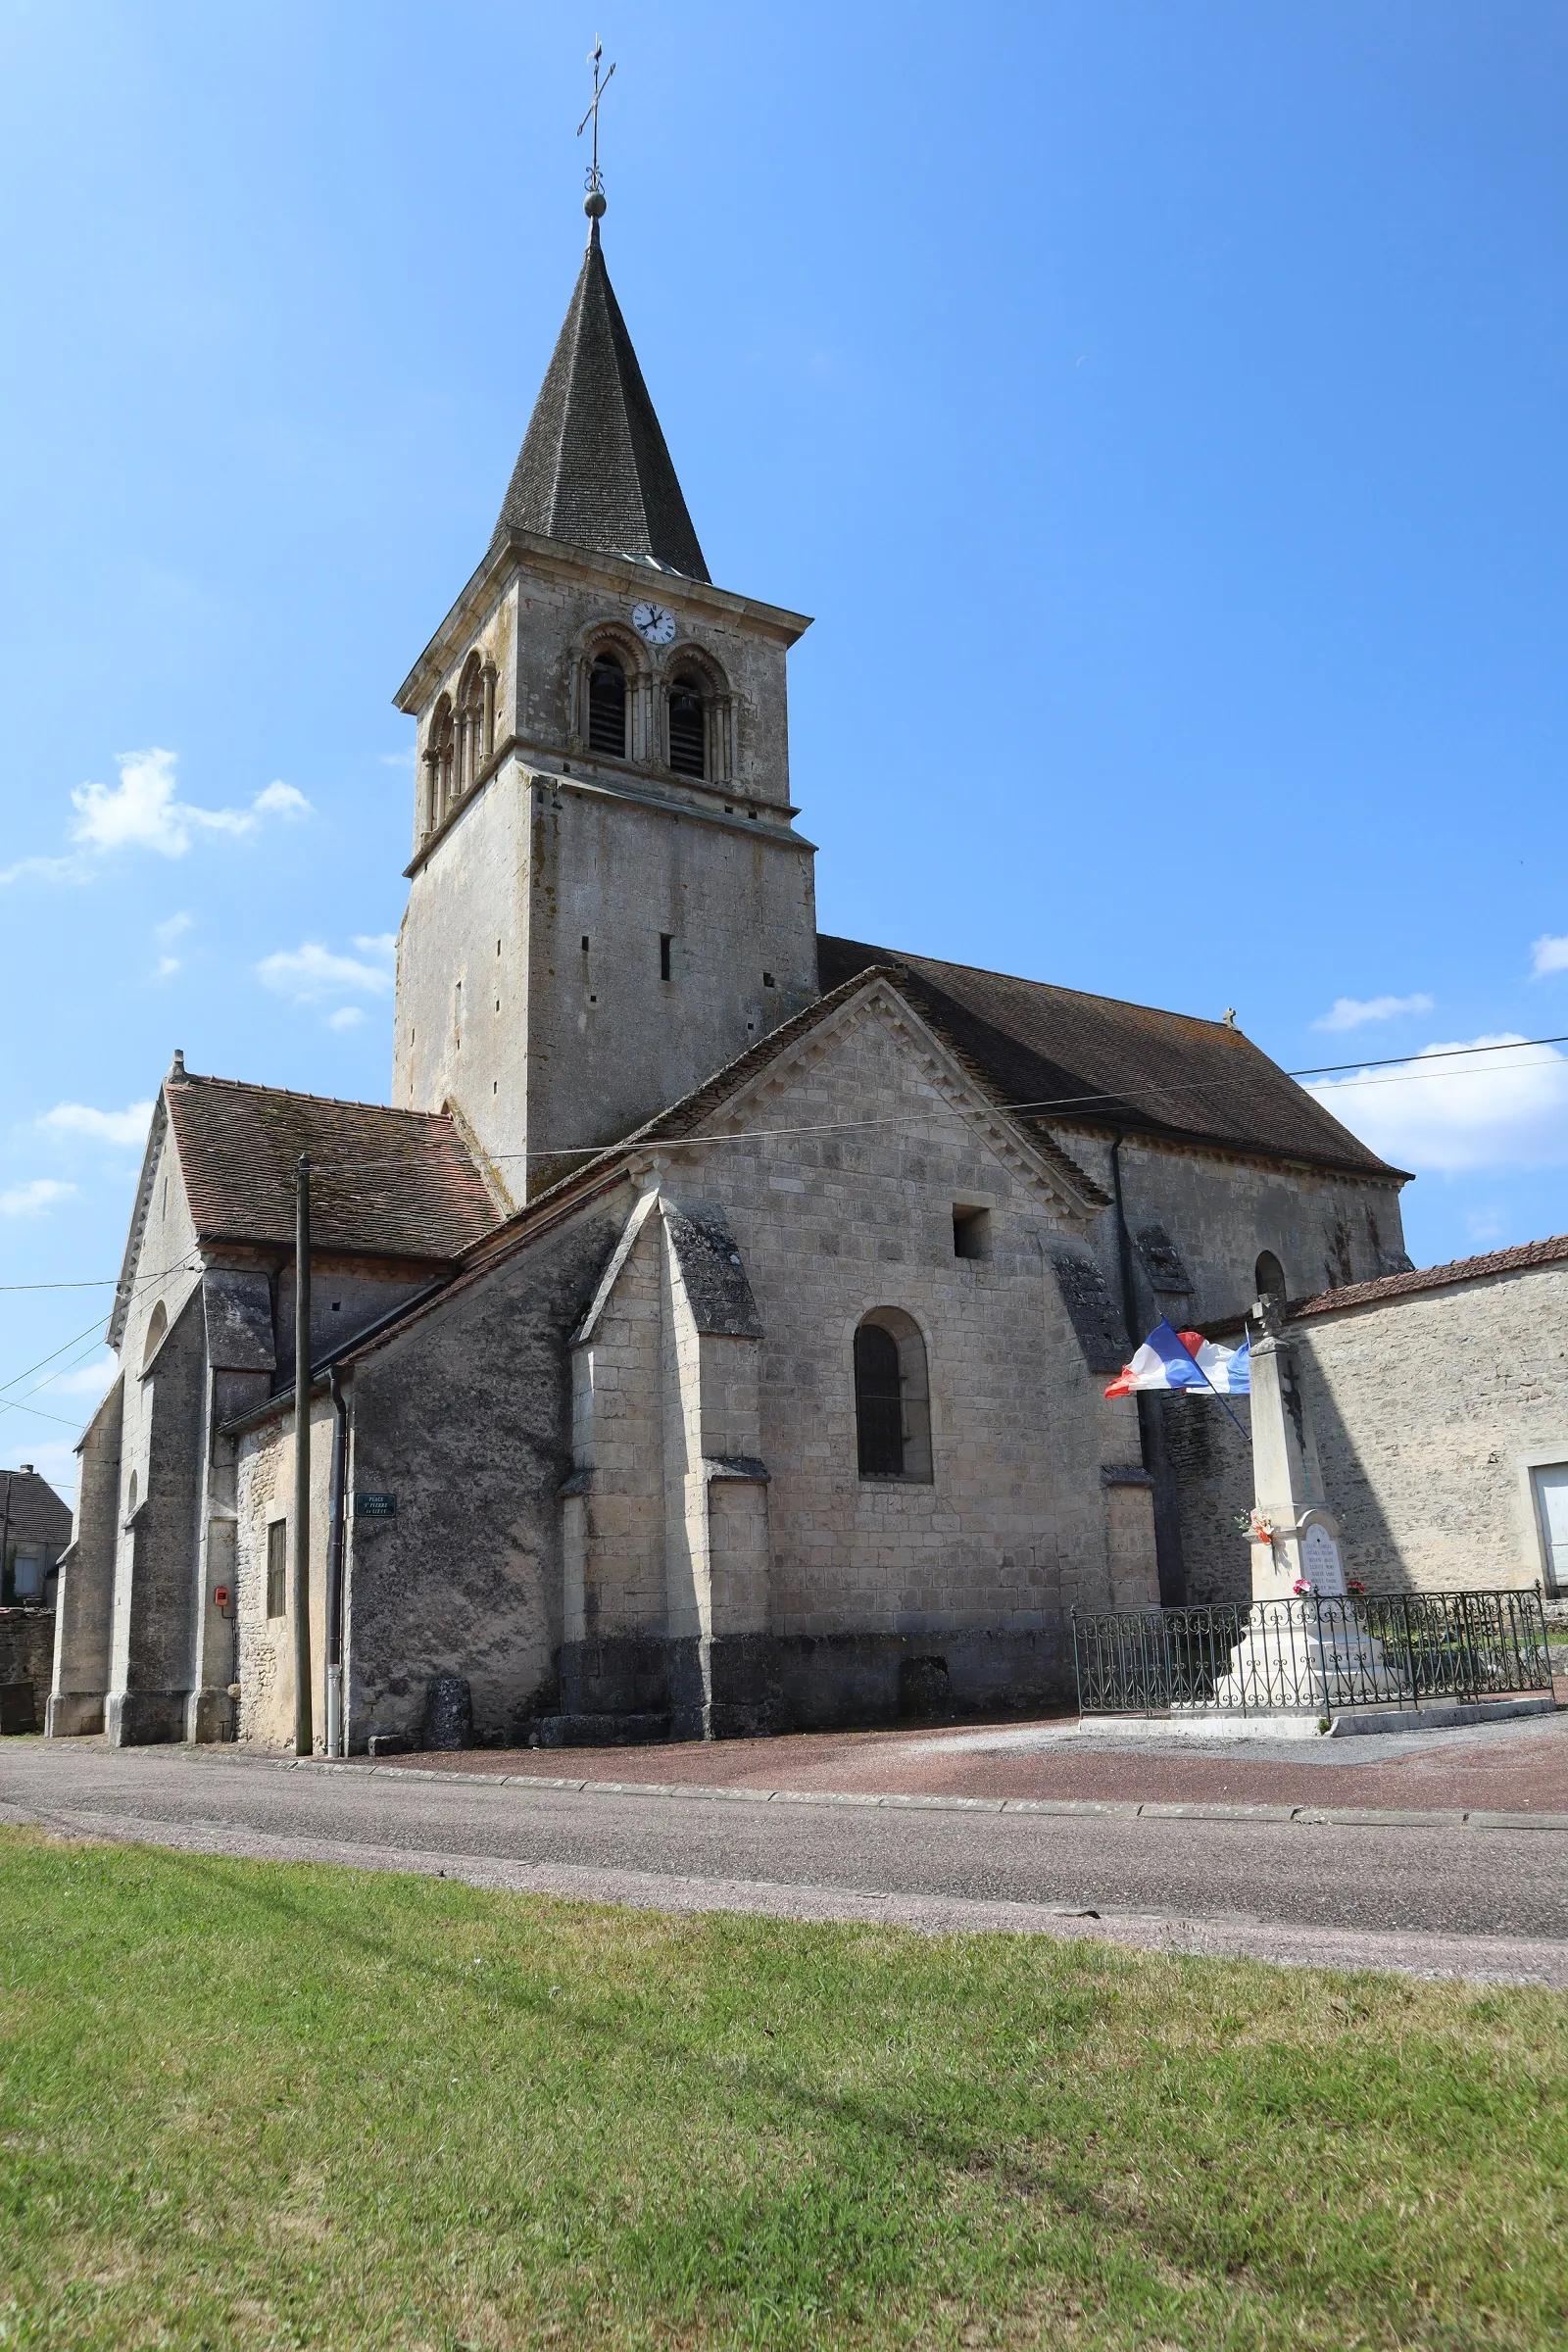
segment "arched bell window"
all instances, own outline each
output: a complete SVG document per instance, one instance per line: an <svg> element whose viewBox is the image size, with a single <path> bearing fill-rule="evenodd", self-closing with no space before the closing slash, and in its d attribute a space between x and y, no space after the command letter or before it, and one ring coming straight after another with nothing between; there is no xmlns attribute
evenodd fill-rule
<svg viewBox="0 0 1568 2352"><path fill-rule="evenodd" d="M929 1393L924 1340L914 1320L901 1309L875 1308L863 1318L855 1335L854 1359L858 1468L860 1479L930 1483L932 1479Z"/></svg>
<svg viewBox="0 0 1568 2352"><path fill-rule="evenodd" d="M432 830L442 822L456 795L456 723L450 698L443 693L432 716L426 760L428 774L429 825Z"/></svg>
<svg viewBox="0 0 1568 2352"><path fill-rule="evenodd" d="M707 712L703 695L697 681L687 676L681 676L672 681L668 701L669 764L673 772L700 780L707 775Z"/></svg>
<svg viewBox="0 0 1568 2352"><path fill-rule="evenodd" d="M622 759L626 758L627 685L624 667L615 652L606 649L595 655L590 668L588 688L588 742L591 751Z"/></svg>
<svg viewBox="0 0 1568 2352"><path fill-rule="evenodd" d="M1254 1298L1260 1301L1274 1301L1282 1311L1286 1302L1286 1280L1281 1261L1272 1250L1264 1250L1257 1257L1254 1270Z"/></svg>
<svg viewBox="0 0 1568 2352"><path fill-rule="evenodd" d="M482 667L478 653L470 654L460 680L456 716L457 749L455 765L457 794L461 796L471 788L485 762L484 692Z"/></svg>

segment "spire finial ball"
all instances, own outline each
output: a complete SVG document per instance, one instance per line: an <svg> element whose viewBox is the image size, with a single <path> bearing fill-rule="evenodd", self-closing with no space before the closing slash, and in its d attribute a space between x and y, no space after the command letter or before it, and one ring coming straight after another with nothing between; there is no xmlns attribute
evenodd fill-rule
<svg viewBox="0 0 1568 2352"><path fill-rule="evenodd" d="M589 220L597 221L603 218L607 210L607 200L602 190L594 189L585 196L583 209Z"/></svg>

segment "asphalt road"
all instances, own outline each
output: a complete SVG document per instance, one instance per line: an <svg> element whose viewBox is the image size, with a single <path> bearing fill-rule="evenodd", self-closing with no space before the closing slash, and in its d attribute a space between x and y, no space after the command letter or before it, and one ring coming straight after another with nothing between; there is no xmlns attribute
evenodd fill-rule
<svg viewBox="0 0 1568 2352"><path fill-rule="evenodd" d="M194 1851L439 1873L486 1886L675 1910L733 1909L795 1917L879 1920L934 1932L962 1929L1090 1935L1143 1947L1568 1987L1568 1830L1401 1825L1395 1815L1353 1823L1251 1818L1157 1817L1090 1804L1032 1812L946 1799L839 1802L820 1796L559 1788L358 1764L286 1766L227 1750L109 1750L100 1742L10 1740L0 1749L0 1819L37 1821L69 1835L150 1842Z"/></svg>

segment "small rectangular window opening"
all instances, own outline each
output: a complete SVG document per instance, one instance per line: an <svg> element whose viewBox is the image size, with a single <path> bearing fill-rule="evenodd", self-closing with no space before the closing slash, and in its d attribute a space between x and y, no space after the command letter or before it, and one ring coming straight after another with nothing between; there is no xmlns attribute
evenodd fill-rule
<svg viewBox="0 0 1568 2352"><path fill-rule="evenodd" d="M991 1211L984 1207L965 1207L955 1203L953 1214L955 1257L976 1261L989 1259L991 1255Z"/></svg>
<svg viewBox="0 0 1568 2352"><path fill-rule="evenodd" d="M764 971L762 975L762 985L766 988L774 988L776 984L774 977L770 972Z"/></svg>
<svg viewBox="0 0 1568 2352"><path fill-rule="evenodd" d="M660 976L662 981L668 981L672 978L671 963L671 953L674 935L662 934L660 937Z"/></svg>
<svg viewBox="0 0 1568 2352"><path fill-rule="evenodd" d="M581 937L581 952L585 954L589 952L590 942L589 935L583 934Z"/></svg>
<svg viewBox="0 0 1568 2352"><path fill-rule="evenodd" d="M279 1519L269 1523L267 1533L267 1613L270 1618L280 1618L286 1614L287 1586L287 1520Z"/></svg>

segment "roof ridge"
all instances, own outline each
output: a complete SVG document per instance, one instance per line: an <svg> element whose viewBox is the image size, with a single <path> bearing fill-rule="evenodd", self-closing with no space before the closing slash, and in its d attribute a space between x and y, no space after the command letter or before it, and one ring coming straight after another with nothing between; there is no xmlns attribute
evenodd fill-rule
<svg viewBox="0 0 1568 2352"><path fill-rule="evenodd" d="M434 1112L355 1098L342 1098L226 1077L212 1073L196 1073L186 1070L178 1077L166 1081L173 1090L184 1084L208 1087L223 1087L238 1092L276 1097L284 1100L327 1104L391 1114L406 1120L424 1121L453 1128L450 1112L443 1110Z"/></svg>
<svg viewBox="0 0 1568 2352"><path fill-rule="evenodd" d="M896 951L843 935L819 934L820 938L837 940L849 946L864 949L880 957L891 956L901 961L938 964L986 978L1007 980L1021 986L1048 989L1057 994L1082 998L1087 1002L1155 1014L1162 1019L1187 1021L1233 1038L1239 1038L1258 1052L1264 1051L1244 1030L1224 1021L1109 995L1103 992L1079 989L1059 981L1040 979L988 966L976 966L953 957L923 955L915 951Z"/></svg>
<svg viewBox="0 0 1568 2352"><path fill-rule="evenodd" d="M1291 1304L1290 1320L1389 1298L1411 1295L1493 1274L1568 1260L1568 1232L1459 1260L1446 1261L1430 1267L1410 1269L1353 1285L1345 1285Z"/></svg>

